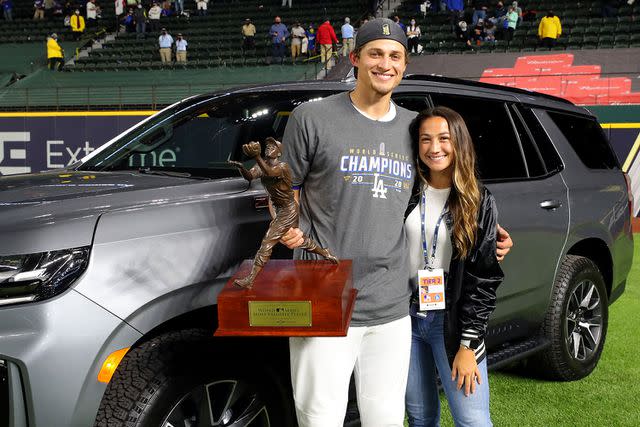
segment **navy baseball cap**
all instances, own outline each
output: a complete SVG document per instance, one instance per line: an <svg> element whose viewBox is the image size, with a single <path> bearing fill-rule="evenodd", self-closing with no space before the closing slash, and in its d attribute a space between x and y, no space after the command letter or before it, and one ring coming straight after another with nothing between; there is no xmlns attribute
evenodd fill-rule
<svg viewBox="0 0 640 427"><path fill-rule="evenodd" d="M367 22L361 26L356 35L356 43L355 48L357 49L371 41L380 39L393 40L398 42L403 45L405 49L408 49L407 37L405 33L399 25L393 21L387 18L378 18Z"/></svg>

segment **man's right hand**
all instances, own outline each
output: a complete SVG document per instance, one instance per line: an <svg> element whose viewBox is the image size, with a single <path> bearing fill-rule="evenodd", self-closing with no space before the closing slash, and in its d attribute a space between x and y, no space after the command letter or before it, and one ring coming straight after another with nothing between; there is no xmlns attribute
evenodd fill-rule
<svg viewBox="0 0 640 427"><path fill-rule="evenodd" d="M304 236L302 231L298 228L290 228L280 240L280 244L281 243L286 246L290 249L294 249L299 247L303 244L304 240Z"/></svg>

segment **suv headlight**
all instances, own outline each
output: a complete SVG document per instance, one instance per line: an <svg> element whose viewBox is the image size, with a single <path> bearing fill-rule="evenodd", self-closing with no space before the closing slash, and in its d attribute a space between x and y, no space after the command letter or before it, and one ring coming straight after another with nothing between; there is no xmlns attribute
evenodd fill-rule
<svg viewBox="0 0 640 427"><path fill-rule="evenodd" d="M68 288L85 270L87 266L90 252L90 247L77 248L23 255L0 256L0 306L44 300L59 294Z"/></svg>

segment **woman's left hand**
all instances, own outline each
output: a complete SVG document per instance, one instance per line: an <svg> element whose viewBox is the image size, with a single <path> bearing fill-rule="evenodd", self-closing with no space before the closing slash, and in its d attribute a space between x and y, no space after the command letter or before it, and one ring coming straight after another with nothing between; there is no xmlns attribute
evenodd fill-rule
<svg viewBox="0 0 640 427"><path fill-rule="evenodd" d="M481 384L481 378L475 357L474 351L464 347L460 347L455 357L452 367L452 373L451 380L455 382L457 376L457 389L460 390L464 385L464 393L466 397L475 392L476 384Z"/></svg>

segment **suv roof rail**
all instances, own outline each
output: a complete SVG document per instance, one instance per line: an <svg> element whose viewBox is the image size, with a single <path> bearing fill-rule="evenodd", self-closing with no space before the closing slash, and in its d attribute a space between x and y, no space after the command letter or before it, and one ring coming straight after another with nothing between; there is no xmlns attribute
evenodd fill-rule
<svg viewBox="0 0 640 427"><path fill-rule="evenodd" d="M458 78L448 77L435 75L415 74L406 74L403 79L406 80L415 80L437 82L443 83L460 84L470 86L502 90L513 93L540 97L567 104L574 105L571 101L555 96L538 92L528 91L528 90L504 86L495 85L493 84Z"/></svg>

